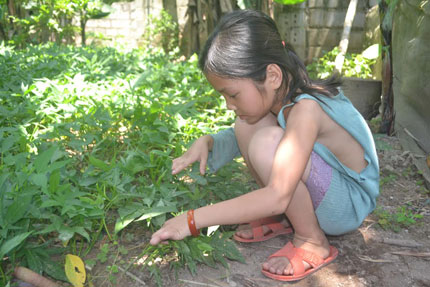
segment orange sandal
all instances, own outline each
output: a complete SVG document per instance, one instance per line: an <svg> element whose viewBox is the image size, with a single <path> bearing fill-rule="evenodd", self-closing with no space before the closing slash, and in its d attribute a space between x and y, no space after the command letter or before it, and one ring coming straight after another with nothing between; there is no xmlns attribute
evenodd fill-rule
<svg viewBox="0 0 430 287"><path fill-rule="evenodd" d="M253 237L249 239L243 238L234 234L233 239L239 242L250 243L255 242L259 242L264 241L283 234L289 234L293 232L293 229L290 227L286 227L279 222L275 217L270 217L250 222L253 234ZM263 231L263 226L267 226L270 230L266 235Z"/></svg>
<svg viewBox="0 0 430 287"><path fill-rule="evenodd" d="M263 269L262 271L264 275L270 278L281 281L295 281L300 280L306 277L315 272L324 266L330 263L336 258L338 254L338 250L334 247L330 245L330 253L328 257L324 259L314 253L300 248L296 248L290 241L282 248L269 257L269 259L275 257L287 257L292 265L294 273L293 275L282 275L274 274L268 271ZM308 262L311 266L311 268L305 271L303 261Z"/></svg>

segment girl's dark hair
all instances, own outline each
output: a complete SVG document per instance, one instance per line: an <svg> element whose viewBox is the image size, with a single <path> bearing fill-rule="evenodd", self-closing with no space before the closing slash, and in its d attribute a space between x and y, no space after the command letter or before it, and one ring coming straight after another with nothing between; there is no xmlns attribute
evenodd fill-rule
<svg viewBox="0 0 430 287"><path fill-rule="evenodd" d="M283 76L283 83L279 91L285 93L288 87L288 92L282 100L283 104L289 100L294 101L295 97L302 93L307 93L311 95L320 94L330 97L337 94L337 88L340 84L339 78L334 76L325 80L311 80L303 63L288 43L283 42L273 19L261 12L250 10L236 10L222 17L215 29L209 37L199 57L199 67L205 73L212 73L221 77L232 78L249 78L258 83L264 82L266 78L266 69L269 64L276 64L281 68Z"/></svg>

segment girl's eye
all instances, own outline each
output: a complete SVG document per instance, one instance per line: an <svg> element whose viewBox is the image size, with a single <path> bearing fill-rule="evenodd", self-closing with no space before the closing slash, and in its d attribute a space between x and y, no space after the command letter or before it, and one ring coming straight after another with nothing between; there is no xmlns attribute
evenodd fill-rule
<svg viewBox="0 0 430 287"><path fill-rule="evenodd" d="M231 98L235 98L238 94L234 94L232 95L228 96Z"/></svg>

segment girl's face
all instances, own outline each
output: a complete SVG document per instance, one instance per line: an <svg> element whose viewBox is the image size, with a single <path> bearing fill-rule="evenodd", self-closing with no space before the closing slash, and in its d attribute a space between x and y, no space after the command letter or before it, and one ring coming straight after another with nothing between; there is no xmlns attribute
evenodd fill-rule
<svg viewBox="0 0 430 287"><path fill-rule="evenodd" d="M245 121L249 124L253 124L257 122L270 112L275 104L275 91L266 85L267 80L257 89L255 82L250 79L231 79L220 77L209 72L206 77L210 84L225 98L228 109L233 110L240 119Z"/></svg>

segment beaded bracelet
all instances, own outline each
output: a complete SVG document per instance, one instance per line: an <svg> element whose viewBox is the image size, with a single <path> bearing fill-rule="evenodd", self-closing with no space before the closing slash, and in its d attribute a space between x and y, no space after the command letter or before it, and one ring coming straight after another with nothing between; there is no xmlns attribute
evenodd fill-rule
<svg viewBox="0 0 430 287"><path fill-rule="evenodd" d="M192 209L187 212L187 214L188 226L192 236L196 237L200 235L200 231L196 228L194 217L194 210Z"/></svg>

